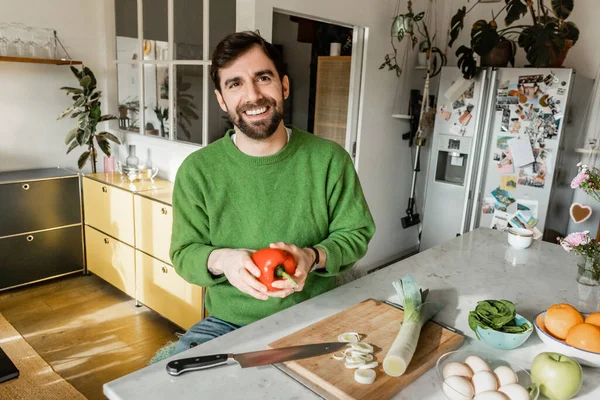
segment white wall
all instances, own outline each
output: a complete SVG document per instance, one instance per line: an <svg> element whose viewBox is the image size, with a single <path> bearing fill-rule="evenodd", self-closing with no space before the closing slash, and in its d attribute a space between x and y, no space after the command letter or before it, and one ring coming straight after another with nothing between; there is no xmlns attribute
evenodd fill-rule
<svg viewBox="0 0 600 400"><path fill-rule="evenodd" d="M402 228L400 219L404 216L411 183L411 162L410 151L400 135L408 129L408 123L391 118L397 82L396 74L378 69L386 53L390 51L389 32L395 1L378 1L376 5L368 6L352 0L256 0L253 7L247 0L238 1L238 30L258 29L267 40L272 40L273 10L296 14L336 23L349 24L367 28L367 39L363 87L364 95L360 117L362 128L358 138L358 159L357 168L366 197L377 226L377 230L366 255L359 265L362 270L368 270L403 254L417 245L417 226L406 230ZM426 0L413 1L413 7L425 9ZM239 11L241 6L247 7L244 20Z"/></svg>
<svg viewBox="0 0 600 400"><path fill-rule="evenodd" d="M290 20L290 16L275 12L273 22L273 43L283 45L283 58L288 68L288 74L292 83L291 89L292 107L292 124L300 129L306 130L308 122L309 90L310 88L310 71L311 51L312 45L309 43L302 43L297 41L298 24Z"/></svg>
<svg viewBox="0 0 600 400"><path fill-rule="evenodd" d="M0 171L27 169L61 166L77 170L77 160L83 149L79 148L66 155L65 135L76 125L73 119L56 120L59 114L72 104L72 100L58 89L63 86L79 86L68 66L0 62ZM106 80L104 13L102 2L74 0L24 0L18 1L0 0L0 19L4 22L19 22L32 27L43 27L56 29L60 39L73 59L82 60L96 75L100 90L105 90ZM108 110L107 103L103 102L103 112L117 113L116 107Z"/></svg>

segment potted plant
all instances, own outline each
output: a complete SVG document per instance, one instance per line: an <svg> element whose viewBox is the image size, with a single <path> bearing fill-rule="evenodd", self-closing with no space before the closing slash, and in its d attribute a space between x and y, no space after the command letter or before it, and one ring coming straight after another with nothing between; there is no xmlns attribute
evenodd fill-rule
<svg viewBox="0 0 600 400"><path fill-rule="evenodd" d="M533 67L556 67L562 65L566 56L566 52L575 44L579 36L579 31L574 23L565 21L570 15L574 7L574 0L550 0L550 7L546 5L545 0L505 0L506 5L496 14L492 13L491 21L479 20L472 25L470 37L470 46L462 45L455 53L459 57L458 64L465 78L469 79L476 75L476 67L475 54L480 55L482 66L506 66L509 61L514 66L514 57L516 53L516 43L525 50L527 59ZM467 14L482 1L478 0L468 11L463 5L451 19L450 39L449 44L450 48L464 27L464 20ZM527 15L531 15L532 25L512 25ZM497 18L505 11L504 20L506 27L498 30Z"/></svg>
<svg viewBox="0 0 600 400"><path fill-rule="evenodd" d="M107 157L111 155L110 141L119 144L121 143L117 137L110 133L105 131L97 133L97 127L100 122L117 119L116 116L108 114L102 115L100 98L102 92L96 89L97 83L95 76L89 68L84 66L81 71L71 65L71 70L79 82L81 88L69 87L61 87L60 90L64 90L66 94L72 96L73 105L66 109L57 119L61 119L69 115L73 118L77 118L77 127L73 129L67 134L65 142L68 145L67 154L77 147L84 146L88 149L80 155L78 162L78 166L81 170L89 159L90 160L92 172L96 174L97 150L96 152L94 140Z"/></svg>
<svg viewBox="0 0 600 400"><path fill-rule="evenodd" d="M425 57L423 64L419 61L419 65L426 65L429 58L432 57L432 67L431 77L435 76L441 72L441 68L446 65L447 59L444 53L438 48L432 45L436 35L431 38L427 26L423 20L425 16L425 12L414 14L412 10L412 2L408 1L408 13L395 16L391 26L391 44L394 51L385 55L384 62L379 69L383 69L387 66L389 70L394 70L398 77L402 74L402 70L398 64L397 57L397 50L394 43L396 39L399 43L408 35L412 43L413 48L419 43L419 51L425 54L418 57ZM417 33L423 38L420 43L418 38Z"/></svg>

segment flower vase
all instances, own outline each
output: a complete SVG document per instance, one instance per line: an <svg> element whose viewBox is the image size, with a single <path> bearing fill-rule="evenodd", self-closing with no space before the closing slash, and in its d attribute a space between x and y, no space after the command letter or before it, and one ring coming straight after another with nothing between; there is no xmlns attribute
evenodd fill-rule
<svg viewBox="0 0 600 400"><path fill-rule="evenodd" d="M577 282L578 282L584 285L592 286L596 286L600 285L600 257L598 256L595 257L591 256L583 256L578 264Z"/></svg>

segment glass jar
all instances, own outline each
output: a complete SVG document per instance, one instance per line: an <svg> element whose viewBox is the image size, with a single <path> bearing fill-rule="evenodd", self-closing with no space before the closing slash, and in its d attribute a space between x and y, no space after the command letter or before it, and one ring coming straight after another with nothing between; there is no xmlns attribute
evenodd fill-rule
<svg viewBox="0 0 600 400"><path fill-rule="evenodd" d="M578 282L584 285L592 286L596 286L600 285L600 256L583 256L578 263L577 283Z"/></svg>

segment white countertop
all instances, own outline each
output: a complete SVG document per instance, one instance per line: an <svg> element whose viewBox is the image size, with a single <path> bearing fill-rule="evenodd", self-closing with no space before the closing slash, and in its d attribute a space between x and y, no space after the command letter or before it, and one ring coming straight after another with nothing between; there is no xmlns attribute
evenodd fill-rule
<svg viewBox="0 0 600 400"><path fill-rule="evenodd" d="M527 368L537 353L549 351L534 332L522 347L508 352L498 351L476 340L468 325L468 313L475 308L477 301L489 299L506 299L514 302L519 313L531 320L536 313L556 303L564 302L572 304L582 312L600 311L600 288L580 285L576 281L576 256L567 253L558 245L537 241L527 250L515 250L509 247L504 233L482 228L397 263L317 297L175 356L179 358L218 353L235 353L265 349L268 344L276 340L369 298L399 302L391 281L411 273L422 287L430 289L430 299L447 304L434 320L456 328L468 337L462 349L474 348L508 358ZM168 359L103 385L105 395L112 400L149 399L214 399L218 398L271 399L319 399L314 393L272 366L244 369L234 364L208 370L188 372L178 377L169 376L164 368ZM443 398L436 373L433 368L397 395L394 399L434 400ZM600 399L600 369L584 368L584 384L577 399Z"/></svg>

